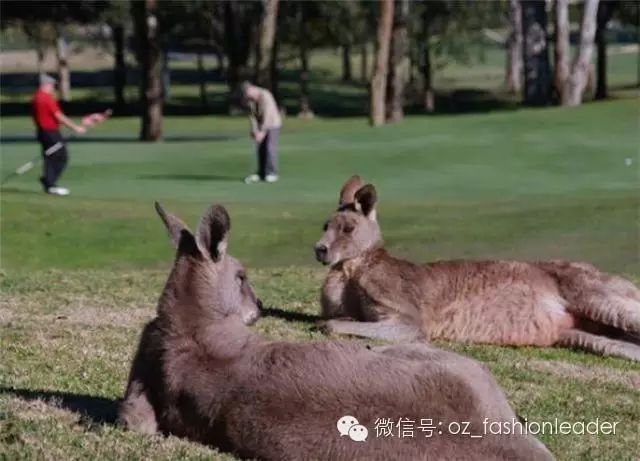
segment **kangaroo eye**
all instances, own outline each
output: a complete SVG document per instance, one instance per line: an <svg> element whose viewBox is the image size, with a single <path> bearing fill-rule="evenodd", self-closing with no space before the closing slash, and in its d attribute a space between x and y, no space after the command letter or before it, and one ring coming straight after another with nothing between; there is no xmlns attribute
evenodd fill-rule
<svg viewBox="0 0 640 461"><path fill-rule="evenodd" d="M328 222L324 223L323 227L323 231L325 231L325 233L328 229Z"/></svg>
<svg viewBox="0 0 640 461"><path fill-rule="evenodd" d="M349 233L353 232L355 226L348 224L344 226L343 230L345 233Z"/></svg>
<svg viewBox="0 0 640 461"><path fill-rule="evenodd" d="M246 274L242 273L238 273L236 277L240 282L244 282L246 279Z"/></svg>

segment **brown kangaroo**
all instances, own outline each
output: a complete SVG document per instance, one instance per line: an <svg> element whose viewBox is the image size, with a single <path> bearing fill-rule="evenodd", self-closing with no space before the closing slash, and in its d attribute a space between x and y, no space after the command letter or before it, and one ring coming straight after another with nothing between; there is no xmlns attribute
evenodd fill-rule
<svg viewBox="0 0 640 461"><path fill-rule="evenodd" d="M231 222L223 206L211 206L194 236L179 219L156 207L177 249L175 262L158 305L157 317L144 328L119 413L120 422L136 432L175 434L248 458L279 460L321 459L332 460L445 459L542 460L553 459L548 450L531 435L493 435L500 430L486 430L487 424L518 424L515 415L491 374L480 363L421 343L374 347L347 341L296 343L270 342L250 330L247 325L256 319L261 307L239 262L225 252ZM398 422L400 417L413 422L414 435L378 437L374 430L377 418ZM339 435L351 427L348 437ZM356 418L361 426L351 428Z"/></svg>
<svg viewBox="0 0 640 461"><path fill-rule="evenodd" d="M331 266L321 293L322 315L329 319L324 326L328 332L397 341L444 339L455 341L507 345L558 346L578 348L603 355L614 355L640 361L640 290L626 279L601 272L589 264L564 261L525 262L513 261L441 261L420 265L396 258L385 251L375 209L377 194L373 185L364 183L360 176L352 176L341 189L338 209L327 222L324 234L315 246L316 259Z"/></svg>

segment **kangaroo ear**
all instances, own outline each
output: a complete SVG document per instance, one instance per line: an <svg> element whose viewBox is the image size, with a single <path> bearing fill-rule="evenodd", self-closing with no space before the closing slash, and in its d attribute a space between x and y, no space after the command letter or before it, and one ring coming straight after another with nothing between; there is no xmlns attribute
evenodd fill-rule
<svg viewBox="0 0 640 461"><path fill-rule="evenodd" d="M356 208L362 212L366 216L375 221L376 219L376 214L375 205L377 201L377 193L375 187L371 184L367 184L356 191L355 195L354 200Z"/></svg>
<svg viewBox="0 0 640 461"><path fill-rule="evenodd" d="M200 248L205 254L209 254L214 261L218 261L223 257L226 252L230 227L230 218L225 208L221 205L212 205L201 219L197 234L197 241Z"/></svg>
<svg viewBox="0 0 640 461"><path fill-rule="evenodd" d="M341 206L354 203L354 197L356 192L364 185L364 181L361 177L357 175L353 175L347 180L340 191L339 206Z"/></svg>
<svg viewBox="0 0 640 461"><path fill-rule="evenodd" d="M177 217L165 211L161 205L157 202L155 202L155 208L166 227L172 242L177 249L180 246L181 240L184 235L189 235L192 239L193 237L187 226Z"/></svg>

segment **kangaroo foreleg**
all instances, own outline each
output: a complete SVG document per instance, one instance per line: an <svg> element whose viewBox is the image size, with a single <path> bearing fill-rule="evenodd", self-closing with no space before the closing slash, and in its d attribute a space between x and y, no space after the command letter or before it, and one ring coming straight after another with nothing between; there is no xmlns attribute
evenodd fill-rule
<svg viewBox="0 0 640 461"><path fill-rule="evenodd" d="M155 412L149 400L146 392L142 383L134 378L129 385L124 399L120 404L118 417L119 423L123 425L132 431L144 434L156 434L158 427Z"/></svg>

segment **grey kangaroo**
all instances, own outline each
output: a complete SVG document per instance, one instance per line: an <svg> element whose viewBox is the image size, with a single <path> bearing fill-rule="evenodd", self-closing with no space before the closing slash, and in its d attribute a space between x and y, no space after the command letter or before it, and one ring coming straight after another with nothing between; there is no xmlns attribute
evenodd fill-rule
<svg viewBox="0 0 640 461"><path fill-rule="evenodd" d="M215 204L206 212L194 236L179 219L155 205L177 249L174 265L159 302L156 317L144 328L119 413L119 421L132 430L148 434L172 434L208 444L241 457L275 460L353 460L424 459L547 460L553 457L541 443L528 434L494 435L484 429L486 424L512 424L517 418L488 369L473 360L420 343L374 347L347 341L295 343L267 341L246 326L257 319L261 308L241 264L226 252L231 219L223 207ZM414 421L414 437L375 436L376 419ZM461 423L466 433L447 429ZM428 418L436 429L423 431ZM357 432L347 436L342 424ZM356 418L361 425L352 428Z"/></svg>
<svg viewBox="0 0 640 461"><path fill-rule="evenodd" d="M510 345L554 346L577 348L603 355L614 355L640 361L640 290L626 279L601 272L587 263L554 260L537 262L501 261L441 261L420 265L393 257L385 250L376 212L377 193L373 185L367 184L358 176L352 176L341 189L338 209L326 223L324 234L315 246L316 259L330 266L321 294L322 315L329 320L323 326L329 332L395 341L407 341L441 339L464 342Z"/></svg>

